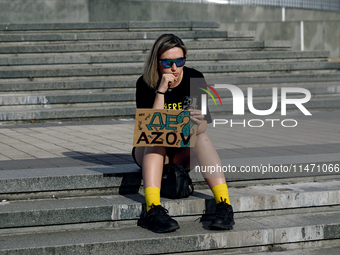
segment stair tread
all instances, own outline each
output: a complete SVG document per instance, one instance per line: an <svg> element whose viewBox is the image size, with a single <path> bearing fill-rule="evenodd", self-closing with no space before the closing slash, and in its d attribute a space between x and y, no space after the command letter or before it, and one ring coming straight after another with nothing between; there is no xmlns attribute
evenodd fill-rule
<svg viewBox="0 0 340 255"><path fill-rule="evenodd" d="M236 57L246 55L267 55L272 56L279 55L283 57L288 55L288 57L292 57L294 55L296 59L298 56L307 57L310 55L316 55L327 58L329 54L329 51L325 51L321 50L317 51L295 51L293 50L288 52L278 51L253 51L231 52L226 52L220 49L203 50L199 50L190 50L188 56L190 59L190 55L201 54L217 54L227 56L234 56ZM145 56L148 54L140 52L139 54L135 52L131 53L123 52L90 52L74 53L38 53L32 54L34 53L22 54L0 54L0 60L6 58L18 59L19 58L40 58L51 57L49 58L56 57L69 57L90 56L106 57L109 56L133 56L137 54L141 56Z"/></svg>
<svg viewBox="0 0 340 255"><path fill-rule="evenodd" d="M10 112L16 113L14 112L40 112L59 111L57 112L64 111L81 110L100 109L120 109L125 108L134 109L136 108L135 103L131 103L131 104L118 105L100 106L81 106L83 105L78 106L74 106L70 107L68 106L61 108L53 108L53 105L50 105L52 106L48 108L30 109L25 108L23 109L1 109L2 114L3 113Z"/></svg>
<svg viewBox="0 0 340 255"><path fill-rule="evenodd" d="M334 205L340 203L340 199L335 194L340 192L340 181L332 181L297 183L286 185L281 184L276 184L268 186L251 186L235 188L229 187L230 198L234 208L234 212L238 212L256 210L281 209L298 207L297 200L305 194L310 200L303 200L301 207L314 206ZM131 194L129 195L112 195L84 197L63 198L53 199L55 198L33 200L5 201L0 203L0 214L9 213L30 213L34 211L50 211L62 209L90 208L115 206L120 207L125 205L130 206L137 206L145 203L143 194ZM194 201L201 200L214 200L212 193L208 188L195 191L189 198L181 199L171 199L161 198L163 204L180 204L181 201L187 205ZM268 204L264 207L257 206L256 204L249 205L245 204L240 205L240 200L249 201L257 197L265 197L272 200L272 205ZM332 201L323 201L316 196L322 192L333 192ZM185 213L170 209L171 216L179 216ZM194 207L191 213L198 214L203 213L198 207L196 212ZM283 197L290 200L290 204L282 201ZM114 220L121 220L124 218L119 218L120 215L116 215ZM132 219L136 219L139 214L136 214ZM327 198L330 199L331 195L327 195ZM253 205L257 208L252 208Z"/></svg>
<svg viewBox="0 0 340 255"><path fill-rule="evenodd" d="M116 63L108 64L103 63L99 64L94 64L90 65L86 64L66 64L62 66L57 65L41 66L14 66L8 67L6 66L1 68L0 75L3 78L20 78L27 77L37 78L67 76L65 77L85 76L108 75L135 75L142 74L143 63ZM223 63L217 63L213 61L208 61L194 62L188 61L188 67L194 68L199 70L203 73L227 73L258 72L301 71L299 70L310 71L317 69L335 71L340 68L340 61L324 62L308 62L304 61L298 62L273 62L263 63L254 61L244 62L235 62L227 64Z"/></svg>
<svg viewBox="0 0 340 255"><path fill-rule="evenodd" d="M70 52L117 51L137 51L144 50L149 51L155 40L137 40L129 41L123 40L118 42L113 40L111 41L83 42L76 42L68 43L52 42L48 43L44 42L32 42L23 44L13 43L4 43L0 45L0 54L21 53L31 53L36 52L40 53L45 52ZM248 48L261 49L265 48L272 49L290 49L290 41L243 41L209 40L194 40L184 39L183 41L189 49L242 49L250 49Z"/></svg>
<svg viewBox="0 0 340 255"><path fill-rule="evenodd" d="M76 94L78 93L62 95L51 95L45 94L39 95L35 94L15 95L6 95L0 96L0 99L4 98L4 102L0 102L0 106L12 106L19 107L21 104L24 108L25 105L49 106L46 108L25 108L7 109L5 108L1 109L1 113L12 112L58 111L80 110L89 109L128 108L137 108L134 99L135 92L105 92L107 93ZM340 95L340 90L330 91L327 88L324 94L313 95L312 100L306 103L306 105L310 105L314 103L321 102L326 99L330 102L327 103L337 102ZM222 105L215 105L211 99L208 99L208 104L211 112L227 107L233 102L233 98L228 98L221 96ZM272 90L270 89L264 94L259 94L252 99L255 104L263 103L267 104L268 103L272 104ZM120 105L91 105L91 103L117 103ZM123 96L123 95L128 97L126 99L120 100L118 96ZM57 104L67 104L61 107ZM301 94L296 94L295 96L299 96ZM12 98L12 101L6 101ZM62 101L67 99L67 102ZM221 90L217 91L221 93ZM114 97L110 97L111 94ZM70 104L74 104L71 107ZM290 107L293 105L287 105Z"/></svg>
<svg viewBox="0 0 340 255"><path fill-rule="evenodd" d="M205 75L206 79L209 83L216 83L218 78L219 79L218 83L223 83L223 81L228 81L232 79L234 82L229 83L239 84L242 80L248 79L253 80L258 79L265 84L275 81L275 79L285 79L285 82L290 83L294 82L300 83L304 81L307 81L311 83L315 82L328 80L332 81L338 81L340 78L340 72L338 73L303 73L299 74L295 73L288 73L276 74L274 73L266 75L260 74L245 74L241 76L236 76L224 75L218 74L218 75L206 73ZM115 76L111 76L103 78L93 77L77 77L76 79L73 77L47 78L42 78L34 81L20 80L12 81L14 80L5 80L0 82L0 86L8 86L13 88L14 85L23 84L28 85L34 87L35 84L58 84L58 83L67 85L68 84L72 84L94 82L98 82L101 84L112 82L132 82L133 87L135 87L137 79L141 76L136 74L134 77L127 77L123 78ZM241 81L236 80L241 79Z"/></svg>
<svg viewBox="0 0 340 255"><path fill-rule="evenodd" d="M3 42L10 42L33 41L63 41L70 42L68 41L109 40L145 40L156 39L165 32L160 30L158 31L145 31L141 32L137 31L128 31L130 32L122 31L77 31L49 32L39 33L35 32L17 33L12 33L0 34L0 40ZM256 33L246 32L239 32L236 34L232 32L224 31L217 31L214 29L212 29L201 31L196 30L192 31L186 31L174 30L172 27L172 30L167 30L168 33L172 33L178 36L183 39L193 39L198 37L203 38L224 38L222 39L231 38L248 38L253 39Z"/></svg>
<svg viewBox="0 0 340 255"><path fill-rule="evenodd" d="M40 66L42 65L18 66L5 66L0 68L5 71L28 70L55 70L80 69L93 69L106 68L139 67L139 68L143 66L143 63L137 62L132 62L130 63L100 63L86 64L88 63L80 64L65 64L61 66L59 65L48 65ZM268 65L283 66L292 67L301 65L322 66L334 66L335 69L340 65L340 61L316 61L312 62L307 60L298 62L293 61L279 62L263 62L255 60L250 60L246 62L242 61L229 61L227 66L264 66ZM223 66L225 65L222 61L218 62L211 60L205 61L187 61L187 66L189 67L193 66L198 67L210 65L211 66Z"/></svg>
<svg viewBox="0 0 340 255"><path fill-rule="evenodd" d="M127 186L131 185L140 186L142 182L140 168L133 164L120 164L122 165L100 166L68 167L56 168L27 169L23 170L10 170L0 171L0 183L2 187L0 193L24 192L69 190L76 189L84 189L108 187L120 187L122 179L125 175L134 179L123 185ZM317 154L298 156L292 159L292 156L271 157L241 158L245 165L253 165L259 161L258 165L262 164L283 165L311 163L318 163L323 164L328 163L339 164L339 153L331 154ZM305 172L300 172L298 167L296 172L291 171L289 175L285 171L282 178L287 178L304 176ZM203 181L202 173L198 172L192 170L190 174L194 182L199 182ZM308 172L309 176L317 176L326 174L331 175L337 174L337 172L324 172L316 168L314 172ZM240 159L232 159L224 160L222 157L222 163L230 164L231 166L240 167ZM225 173L227 180L232 180L241 174L238 170L234 173ZM270 178L271 175L266 176L260 173L253 173L255 177L261 179ZM78 154L72 158L80 157Z"/></svg>
<svg viewBox="0 0 340 255"><path fill-rule="evenodd" d="M340 246L334 247L328 247L326 246L322 248L313 248L307 249L309 248L299 249L288 250L280 251L276 251L278 252L273 251L269 254L274 255L336 255L340 254ZM268 255L268 251L266 252L246 253L240 253L237 255L250 255L248 254L255 255ZM215 255L220 254L220 253L216 252L218 253L210 253ZM221 252L221 254L226 254L228 253L223 253ZM196 254L199 255L203 255L201 254Z"/></svg>
<svg viewBox="0 0 340 255"><path fill-rule="evenodd" d="M61 249L65 252L73 250L73 254L84 254L84 252L90 250L95 253L97 249L104 251L110 249L110 254L128 254L158 253L160 249L164 252L180 252L235 247L281 243L339 238L339 233L333 230L340 228L340 212L324 212L322 213L314 213L248 218L237 219L233 230L229 231L215 231L207 230L207 226L210 222L180 222L181 228L174 232L163 235L146 230L136 226L124 227L116 227L86 230L59 231L46 233L34 233L15 235L1 236L0 243L0 251L4 252L13 250L18 253L23 251L23 249L29 249L32 251L53 250L57 251Z"/></svg>
<svg viewBox="0 0 340 255"><path fill-rule="evenodd" d="M184 28L219 28L219 22L203 21L166 21L162 22L148 21L104 21L102 22L81 22L51 23L28 23L24 24L20 23L0 24L0 31L14 31L37 30L64 30L77 29L81 30L94 29L132 29L141 28L145 29L152 28Z"/></svg>

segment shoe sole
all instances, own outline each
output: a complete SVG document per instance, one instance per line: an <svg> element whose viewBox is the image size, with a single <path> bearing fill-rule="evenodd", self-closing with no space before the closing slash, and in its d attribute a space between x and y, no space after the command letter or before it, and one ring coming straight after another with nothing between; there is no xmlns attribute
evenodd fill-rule
<svg viewBox="0 0 340 255"><path fill-rule="evenodd" d="M170 227L166 229L155 228L153 229L150 228L146 225L141 223L137 223L137 226L139 226L143 228L151 231L157 233L166 233L173 232L178 229L181 227L179 225Z"/></svg>
<svg viewBox="0 0 340 255"><path fill-rule="evenodd" d="M218 225L211 225L210 224L209 229L214 230L232 230L233 228L233 226L229 225L224 226Z"/></svg>
<svg viewBox="0 0 340 255"><path fill-rule="evenodd" d="M235 225L235 221L233 220L230 225L226 225L216 224L218 223L209 225L209 228L213 230L231 230L233 229L233 225Z"/></svg>
<svg viewBox="0 0 340 255"><path fill-rule="evenodd" d="M148 229L156 233L166 233L173 232L180 228L178 225L176 226L174 226L170 228L166 229L156 229L158 228L154 229Z"/></svg>

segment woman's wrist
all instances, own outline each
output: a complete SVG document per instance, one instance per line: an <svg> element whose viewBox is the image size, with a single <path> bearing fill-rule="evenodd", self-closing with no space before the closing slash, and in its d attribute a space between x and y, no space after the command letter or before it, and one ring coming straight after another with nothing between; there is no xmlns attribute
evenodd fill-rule
<svg viewBox="0 0 340 255"><path fill-rule="evenodd" d="M207 122L204 120L202 123L197 126L197 135L202 133L206 133L205 132L207 128Z"/></svg>
<svg viewBox="0 0 340 255"><path fill-rule="evenodd" d="M163 91L156 90L155 93L158 94L165 95L165 92L161 92Z"/></svg>

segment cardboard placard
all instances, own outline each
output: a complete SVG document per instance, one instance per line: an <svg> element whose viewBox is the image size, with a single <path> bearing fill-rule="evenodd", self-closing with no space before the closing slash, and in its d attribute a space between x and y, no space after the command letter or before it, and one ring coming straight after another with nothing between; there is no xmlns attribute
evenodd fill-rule
<svg viewBox="0 0 340 255"><path fill-rule="evenodd" d="M190 121L190 111L170 110L146 109L136 109L133 147L148 146L181 147L194 147L196 138L197 125Z"/></svg>

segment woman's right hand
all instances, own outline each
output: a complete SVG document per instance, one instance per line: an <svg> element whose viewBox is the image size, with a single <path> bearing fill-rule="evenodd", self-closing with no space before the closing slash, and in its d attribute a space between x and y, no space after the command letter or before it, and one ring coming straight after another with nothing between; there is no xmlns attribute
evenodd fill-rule
<svg viewBox="0 0 340 255"><path fill-rule="evenodd" d="M158 91L165 93L171 85L172 86L178 79L175 75L171 74L162 74L161 82L160 83L158 89Z"/></svg>

